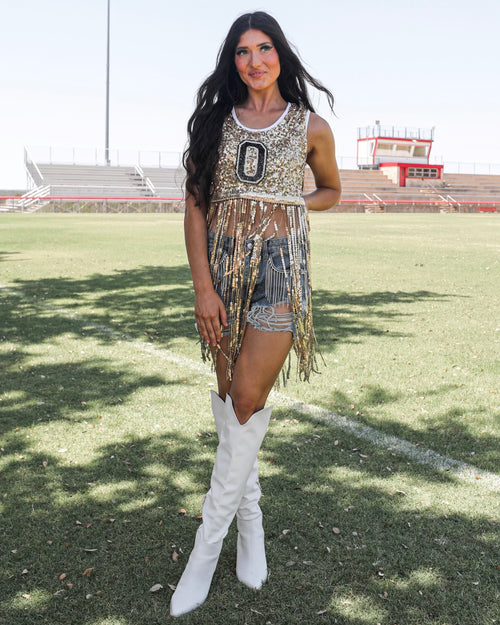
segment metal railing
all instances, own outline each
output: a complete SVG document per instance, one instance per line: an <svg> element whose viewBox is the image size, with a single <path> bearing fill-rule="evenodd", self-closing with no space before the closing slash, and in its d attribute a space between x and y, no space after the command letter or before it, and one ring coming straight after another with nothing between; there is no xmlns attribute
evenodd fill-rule
<svg viewBox="0 0 500 625"><path fill-rule="evenodd" d="M36 163L32 157L30 152L26 146L24 148L24 160L27 172L32 182L35 187L41 185L43 182L44 178L38 167Z"/></svg>
<svg viewBox="0 0 500 625"><path fill-rule="evenodd" d="M141 166L140 165L136 165L135 164L134 169L136 173L141 179L145 185L152 194L156 196L157 194L156 189L154 185L148 176L145 175L143 170Z"/></svg>
<svg viewBox="0 0 500 625"><path fill-rule="evenodd" d="M52 206L53 208L68 202L71 204L65 207L65 212L71 212L71 205L74 211L79 212L82 206L88 206L90 202L96 202L112 211L112 207L130 204L136 212L140 211L139 206L171 204L173 202L182 202L184 198L180 197L143 197L132 196L128 197L116 196L91 195L87 196L69 195L59 196L45 195L46 191L43 187L36 196L31 192L23 198L12 196L0 196L0 200L7 200L0 208L0 212L32 212ZM425 206L442 210L450 209L455 212L489 212L500 213L500 201L480 200L464 200L453 202L453 197L420 200L411 198L391 199L386 199L375 194L360 193L358 198L341 199L339 209L343 204L349 210L353 207L357 207L361 210L371 206L378 207L384 211L397 210L400 206L404 212L414 209L420 211Z"/></svg>
<svg viewBox="0 0 500 625"><path fill-rule="evenodd" d="M38 163L69 165L122 166L161 167L179 167L181 163L181 152L156 150L114 149L109 151L109 164L106 158L105 150L97 148L75 147L34 146L25 149L25 160L27 153L31 154L31 160Z"/></svg>
<svg viewBox="0 0 500 625"><path fill-rule="evenodd" d="M50 185L36 187L36 188L29 191L17 199L16 203L18 208L24 210L30 207L30 206L39 202L43 199L46 199L50 192Z"/></svg>
<svg viewBox="0 0 500 625"><path fill-rule="evenodd" d="M392 126L383 126L379 124L374 125L356 129L358 132L358 139L364 139L376 137L385 137L407 139L434 140L434 129L413 128Z"/></svg>
<svg viewBox="0 0 500 625"><path fill-rule="evenodd" d="M500 163L496 163L456 161L451 161L445 160L441 157L437 157L431 156L429 166L436 165L443 165L443 173L471 174L478 175L500 175ZM354 156L348 157L338 156L337 161L340 169L358 169L357 165L360 159ZM405 159L395 159L402 163ZM415 162L412 158L410 162Z"/></svg>
<svg viewBox="0 0 500 625"><path fill-rule="evenodd" d="M471 174L476 175L500 175L500 163L463 162L455 161L445 161L443 173Z"/></svg>
<svg viewBox="0 0 500 625"><path fill-rule="evenodd" d="M36 175L41 178L37 182L31 174L36 185L43 183L43 177L36 164L37 162L49 164L96 165L106 165L104 150L96 148L84 148L76 147L62 148L50 147L25 147L25 163L30 165ZM110 151L110 161L113 166L131 166L169 168L173 167L178 168L182 167L181 158L181 153L173 151L116 149ZM432 164L444 164L444 173L458 173L496 175L500 175L500 163L492 163L456 161L446 161L441 157L432 156ZM340 169L358 169L358 158L354 156L338 155L337 160ZM417 132L433 132L432 130L405 128L399 130L410 133ZM391 133L393 127L380 127L381 131L390 129ZM367 130L360 128L357 133ZM367 128L378 128L377 126Z"/></svg>

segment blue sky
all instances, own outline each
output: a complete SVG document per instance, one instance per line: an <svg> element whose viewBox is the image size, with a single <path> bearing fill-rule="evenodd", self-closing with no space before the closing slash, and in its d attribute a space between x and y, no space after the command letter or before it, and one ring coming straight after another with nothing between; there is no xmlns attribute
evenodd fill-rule
<svg viewBox="0 0 500 625"><path fill-rule="evenodd" d="M110 148L179 151L184 148L186 122L192 111L196 89L213 68L217 51L232 21L243 12L263 9L277 17L290 41L296 45L310 72L329 87L336 97L336 118L330 114L322 97L314 100L318 110L331 123L336 139L338 156L349 157L356 155L356 127L370 125L377 119L384 124L435 128L435 160L500 163L500 95L498 35L500 4L497 0L369 0L310 0L306 2L271 0L262 5L239 0L187 0L111 0L111 63ZM0 102L0 188L23 188L26 180L23 165L23 146L104 147L105 107L106 0L0 0L2 20Z"/></svg>

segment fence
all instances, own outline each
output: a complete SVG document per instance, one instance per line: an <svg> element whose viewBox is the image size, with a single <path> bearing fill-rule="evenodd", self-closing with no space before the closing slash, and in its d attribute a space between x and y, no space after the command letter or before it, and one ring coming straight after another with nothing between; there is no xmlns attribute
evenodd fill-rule
<svg viewBox="0 0 500 625"><path fill-rule="evenodd" d="M377 137L384 137L408 139L427 140L433 140L434 136L434 129L413 128L393 126L382 126L379 124L376 125L358 128L358 139L363 139Z"/></svg>
<svg viewBox="0 0 500 625"><path fill-rule="evenodd" d="M32 164L36 168L36 163L89 165L106 165L105 150L97 148L71 147L64 148L50 147L32 147L25 150L25 163ZM181 152L171 151L120 149L109 150L110 165L121 166L159 167L163 168L181 166ZM432 164L444 164L444 173L452 173L500 175L500 163L489 163L454 161L446 161L442 158L432 157ZM340 169L358 169L356 156L340 156L336 157ZM41 183L37 180L37 184Z"/></svg>
<svg viewBox="0 0 500 625"><path fill-rule="evenodd" d="M478 175L500 175L500 163L487 163L475 162L453 161L447 161L437 157L430 157L431 165L443 165L443 173L471 174ZM354 170L358 169L356 156L337 156L338 165L340 169L350 169Z"/></svg>
<svg viewBox="0 0 500 625"><path fill-rule="evenodd" d="M97 148L73 147L50 147L35 147L25 148L25 162L29 159L34 163L73 165L127 166L156 167L164 168L169 167L179 167L181 163L181 153L172 151L146 150L122 149L109 149L109 164L106 160L105 150Z"/></svg>

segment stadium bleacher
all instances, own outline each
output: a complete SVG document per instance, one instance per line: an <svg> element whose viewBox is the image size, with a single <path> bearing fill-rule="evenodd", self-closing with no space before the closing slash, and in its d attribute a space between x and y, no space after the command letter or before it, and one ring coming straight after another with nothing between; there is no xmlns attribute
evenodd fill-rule
<svg viewBox="0 0 500 625"><path fill-rule="evenodd" d="M153 167L144 167L143 170L145 175L150 179L156 190L159 196L168 197L183 197L184 193L183 188L185 173L183 168Z"/></svg>
<svg viewBox="0 0 500 625"><path fill-rule="evenodd" d="M380 170L340 170L342 186L342 204L333 210L369 210L370 206L385 210L446 210L475 209L496 204L500 211L500 175L444 174L442 180L416 179L411 181L410 186L399 187ZM311 170L306 169L304 189L307 193L315 187Z"/></svg>
<svg viewBox="0 0 500 625"><path fill-rule="evenodd" d="M492 202L499 202L500 198L500 175L457 174L453 173L443 173L442 189L457 197L457 200L462 203L471 202L485 203Z"/></svg>
<svg viewBox="0 0 500 625"><path fill-rule="evenodd" d="M37 166L42 178L40 186L51 188L49 194L53 197L98 197L131 198L165 197L178 198L183 196L182 186L183 176L183 171L177 168L148 168L117 166L91 165L44 164L40 162Z"/></svg>
<svg viewBox="0 0 500 625"><path fill-rule="evenodd" d="M50 203L56 211L62 200L111 200L117 202L128 200L139 202L176 202L177 210L183 197L184 170L179 166L158 166L86 164L87 165L38 161L26 157L26 169L33 183L33 188L16 202L17 207L26 210L38 210ZM500 175L483 175L444 173L441 179L412 179L407 186L401 187L394 182L380 169L341 169L342 195L341 203L333 211L455 211L500 210ZM315 187L311 169L306 168L304 189L307 193Z"/></svg>

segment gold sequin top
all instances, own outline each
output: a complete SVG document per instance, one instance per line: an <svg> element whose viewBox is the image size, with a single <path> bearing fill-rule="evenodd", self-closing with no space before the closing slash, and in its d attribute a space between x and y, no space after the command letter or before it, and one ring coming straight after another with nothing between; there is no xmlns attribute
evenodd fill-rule
<svg viewBox="0 0 500 625"><path fill-rule="evenodd" d="M293 346L297 356L299 378L307 380L311 372L315 370L314 336L313 330L310 280L309 223L302 192L307 153L307 128L309 112L305 107L289 104L275 123L264 129L249 129L239 121L234 110L224 121L218 163L215 173L207 219L208 228L213 234L214 245L209 260L214 285L223 282L229 295L225 303L228 315L231 319L228 358L228 375L230 379L243 339L248 311L258 272L263 240L277 237L286 238L290 265L280 277L283 283L277 290L288 292L288 305L292 313L295 328ZM235 240L229 259L223 242L227 235ZM250 260L249 253L248 240L252 240Z"/></svg>
<svg viewBox="0 0 500 625"><path fill-rule="evenodd" d="M215 174L212 199L216 201L235 196L255 195L264 196L273 200L282 197L302 202L302 190L307 153L307 140L306 135L309 110L294 104L288 104L284 112L274 124L264 129L250 129L242 125L238 119L234 110L226 119L223 126L221 146L219 150L220 158Z"/></svg>

